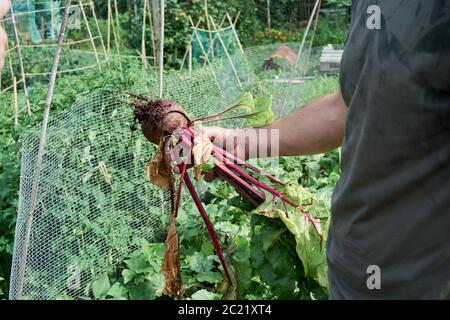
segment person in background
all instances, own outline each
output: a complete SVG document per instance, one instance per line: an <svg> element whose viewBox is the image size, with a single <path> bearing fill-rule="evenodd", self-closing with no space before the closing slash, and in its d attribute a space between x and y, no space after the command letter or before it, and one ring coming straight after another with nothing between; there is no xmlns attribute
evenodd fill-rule
<svg viewBox="0 0 450 320"><path fill-rule="evenodd" d="M5 54L6 44L8 40L7 35L4 29L0 27L0 73L3 68L4 64L4 58ZM0 19L2 19L10 9L10 1L8 0L0 0Z"/></svg>

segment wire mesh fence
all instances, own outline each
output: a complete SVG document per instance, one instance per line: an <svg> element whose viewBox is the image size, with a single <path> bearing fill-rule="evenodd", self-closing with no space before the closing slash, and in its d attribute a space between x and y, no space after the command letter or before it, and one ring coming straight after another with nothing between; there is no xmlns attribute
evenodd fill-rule
<svg viewBox="0 0 450 320"><path fill-rule="evenodd" d="M49 123L47 140L35 210L30 212L30 199L39 141L39 128L31 129L23 140L22 160L19 203L10 290L10 299L90 299L90 284L102 274L115 271L125 256L140 246L142 241L155 242L164 240L166 227L162 222L161 216L168 213L168 195L147 181L144 166L155 150L144 138L140 131L132 133L130 126L133 120L132 109L126 102L127 96L122 92L102 90L92 93L79 100L64 112L53 118ZM226 58L192 71L172 73L164 78L164 97L178 101L193 116L215 113L230 105L245 91L272 96L275 110L282 117L280 105L286 96L291 97L282 113L289 113L298 106L302 81L292 84L288 93L285 81L272 81L286 79L290 70L263 71L262 64L275 45L249 49L244 53L237 53L231 56L237 75ZM148 74L133 91L156 99L159 91L157 79ZM296 70L294 80L303 77L304 64L300 63L300 67Z"/></svg>

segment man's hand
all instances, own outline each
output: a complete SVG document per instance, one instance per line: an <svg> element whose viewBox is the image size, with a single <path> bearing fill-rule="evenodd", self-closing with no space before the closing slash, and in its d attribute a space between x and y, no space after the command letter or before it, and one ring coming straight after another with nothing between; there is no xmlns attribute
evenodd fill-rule
<svg viewBox="0 0 450 320"><path fill-rule="evenodd" d="M0 72L3 68L4 64L5 50L8 39L7 40L7 35L4 29L0 27ZM8 0L0 0L0 18L1 20L10 9L10 1Z"/></svg>
<svg viewBox="0 0 450 320"><path fill-rule="evenodd" d="M218 127L204 127L203 132L213 143L244 160L255 158L271 156L292 156L323 153L334 149L340 146L343 140L345 123L347 112L347 108L340 91L322 98L280 120L274 122L262 129L226 129ZM278 131L280 137L274 141L271 137L273 131ZM272 148L269 142L278 143L278 148Z"/></svg>

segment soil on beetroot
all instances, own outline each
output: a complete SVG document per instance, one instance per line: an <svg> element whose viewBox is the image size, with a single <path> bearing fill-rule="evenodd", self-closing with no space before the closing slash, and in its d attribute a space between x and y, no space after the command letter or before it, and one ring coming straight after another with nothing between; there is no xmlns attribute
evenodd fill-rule
<svg viewBox="0 0 450 320"><path fill-rule="evenodd" d="M140 124L144 135L149 141L155 144L159 144L161 138L172 133L173 132L187 126L190 121L186 111L176 102L171 100L154 99L153 100L141 95L129 94L137 101L129 102L130 105L134 106L134 122Z"/></svg>

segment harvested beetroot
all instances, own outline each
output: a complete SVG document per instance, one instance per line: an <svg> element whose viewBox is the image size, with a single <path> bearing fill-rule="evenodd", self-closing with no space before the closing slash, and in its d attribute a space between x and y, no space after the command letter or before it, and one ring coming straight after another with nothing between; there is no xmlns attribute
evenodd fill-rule
<svg viewBox="0 0 450 320"><path fill-rule="evenodd" d="M219 241L212 224L190 179L187 170L194 161L194 174L198 179L202 166L213 170L216 175L228 183L246 200L256 209L268 201L284 211L287 217L287 207L302 209L280 192L260 181L258 177L263 175L273 183L284 186L283 182L229 153L225 150L199 139L200 135L192 124L203 119L211 122L219 116L227 112L237 108L253 106L251 113L243 117L260 117L272 111L266 102L256 109L253 105L253 97L247 93L242 101L222 112L214 115L210 115L190 121L184 109L174 101L168 100L152 100L139 95L129 94L139 101L130 103L135 107L134 112L135 120L140 123L143 132L146 138L153 143L159 145L158 151L146 166L150 181L158 186L169 189L170 195L170 226L166 240L166 250L162 268L166 281L164 291L165 295L178 296L183 292L183 288L180 273L179 239L176 229L176 219L180 203L182 187L184 182L206 226L214 246L215 251L224 270L227 287L227 298L231 297L232 287L237 288L237 280L233 279L225 261ZM172 159L176 159L181 172L179 185L176 194L172 172ZM303 210L297 210L311 223L321 240L322 235L315 219ZM180 145L184 155L176 155L174 149ZM263 98L257 101L267 102Z"/></svg>
<svg viewBox="0 0 450 320"><path fill-rule="evenodd" d="M140 95L130 94L134 98L138 99L138 101L129 103L135 107L134 112L135 121L139 122L144 135L148 140L155 144L159 144L161 139L177 130L187 126L189 122L189 119L184 109L174 101L170 100L164 100L158 99L152 100Z"/></svg>

